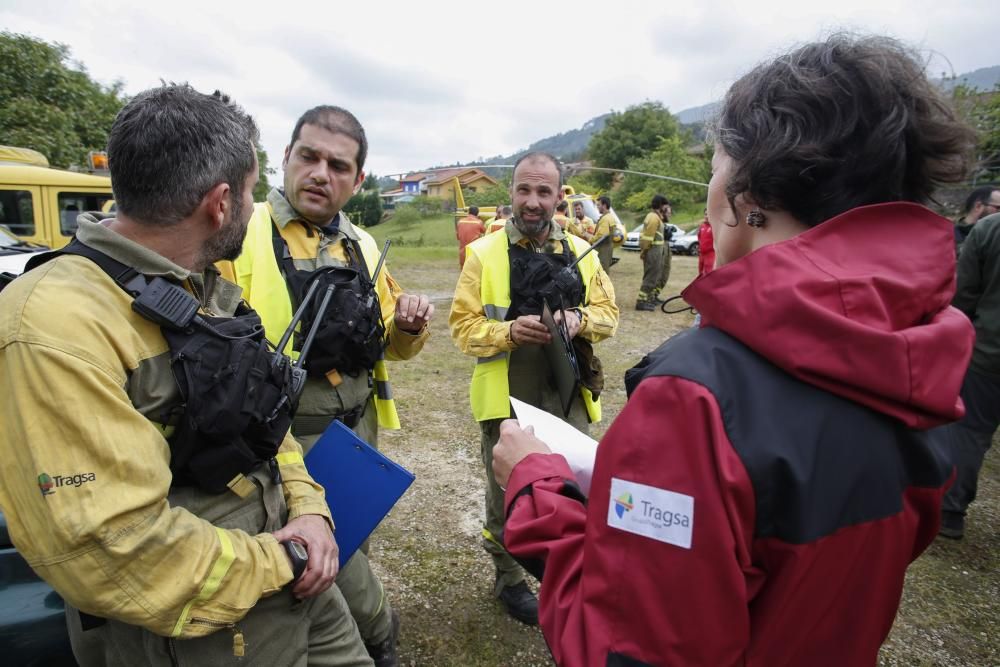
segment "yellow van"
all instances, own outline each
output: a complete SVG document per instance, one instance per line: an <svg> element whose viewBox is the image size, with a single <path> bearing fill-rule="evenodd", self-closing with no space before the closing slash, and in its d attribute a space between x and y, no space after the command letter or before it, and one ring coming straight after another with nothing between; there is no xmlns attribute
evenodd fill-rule
<svg viewBox="0 0 1000 667"><path fill-rule="evenodd" d="M80 173L50 168L47 159L40 153L29 149L0 146L0 223L21 240L54 248L60 248L67 244L76 231L78 214L89 211L107 211L114 205L110 177L106 176Z"/></svg>

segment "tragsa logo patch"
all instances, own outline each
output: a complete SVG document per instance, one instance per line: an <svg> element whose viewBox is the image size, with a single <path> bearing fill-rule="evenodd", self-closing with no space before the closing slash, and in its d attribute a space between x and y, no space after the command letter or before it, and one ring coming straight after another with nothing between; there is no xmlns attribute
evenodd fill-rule
<svg viewBox="0 0 1000 667"><path fill-rule="evenodd" d="M618 518L622 518L625 512L631 511L634 507L633 497L631 493L626 492L614 500L615 508Z"/></svg>
<svg viewBox="0 0 1000 667"><path fill-rule="evenodd" d="M617 478L612 478L609 508L607 518L608 526L686 549L691 549L694 523L694 500L693 496Z"/></svg>

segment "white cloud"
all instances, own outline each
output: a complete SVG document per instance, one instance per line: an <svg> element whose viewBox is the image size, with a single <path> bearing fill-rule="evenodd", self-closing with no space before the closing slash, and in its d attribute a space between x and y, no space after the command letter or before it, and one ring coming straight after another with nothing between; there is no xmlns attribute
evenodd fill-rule
<svg viewBox="0 0 1000 667"><path fill-rule="evenodd" d="M0 26L66 44L95 78L105 82L121 79L131 94L164 80L188 81L201 90L224 89L258 119L271 163L278 165L296 117L315 104L332 103L352 110L367 128L370 145L369 170L382 174L513 152L544 136L575 128L597 115L654 98L676 111L720 98L731 81L763 58L841 27L892 34L932 55L929 72L963 72L1000 63L992 2L975 0L946 4L929 0L840 0L836 3L782 0L759 3L707 1L680 5L582 0L572 3L511 2L479 5L450 0L445 2L296 3L175 0L157 4L118 0L84 0L69 4L47 0L6 0L0 11Z"/></svg>

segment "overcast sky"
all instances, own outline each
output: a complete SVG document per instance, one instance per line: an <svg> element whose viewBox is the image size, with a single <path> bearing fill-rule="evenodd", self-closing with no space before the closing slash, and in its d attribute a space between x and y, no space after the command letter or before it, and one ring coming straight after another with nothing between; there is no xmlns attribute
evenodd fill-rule
<svg viewBox="0 0 1000 667"><path fill-rule="evenodd" d="M270 160L278 167L296 117L307 108L328 102L354 111L365 127L371 144L367 171L382 175L513 152L541 138L578 127L594 116L648 100L660 100L675 112L719 99L733 80L762 59L840 28L890 34L924 51L934 77L944 71L960 73L1000 63L996 0L869 0L738 2L698 1L675 3L589 1L399 2L388 0L313 3L197 0L125 1L111 0L0 0L0 28L66 44L94 78L106 83L120 78L130 94L165 81L187 81L202 91L225 90L257 119Z"/></svg>

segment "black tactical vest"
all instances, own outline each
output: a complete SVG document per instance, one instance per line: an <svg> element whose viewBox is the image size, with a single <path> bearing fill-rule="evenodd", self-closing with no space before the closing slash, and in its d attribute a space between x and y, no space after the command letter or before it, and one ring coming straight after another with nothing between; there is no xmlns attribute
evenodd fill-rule
<svg viewBox="0 0 1000 667"><path fill-rule="evenodd" d="M330 303L319 323L305 367L310 376L321 377L332 370L356 376L362 372L370 372L383 355L385 331L379 299L357 239L342 239L349 265L345 267L322 267L311 271L296 269L286 242L281 236L276 225L272 224L272 239L276 259L287 284L293 308L298 309L315 281L320 283L315 295L306 305L300 328L293 340L293 349L300 351L307 331L312 327L323 295L329 285L335 287Z"/></svg>
<svg viewBox="0 0 1000 667"><path fill-rule="evenodd" d="M63 254L79 255L94 262L134 299L132 309L159 326L169 347L170 363L182 399L174 432L169 439L172 486L196 486L211 493L223 493L235 478L249 473L267 461L276 472L273 460L288 430L305 380L285 355L276 352L265 337L259 315L242 302L232 318L217 318L198 314L199 301L177 283L161 277L148 277L75 239L66 247L30 260L27 271Z"/></svg>
<svg viewBox="0 0 1000 667"><path fill-rule="evenodd" d="M582 277L575 267L570 268L576 258L567 240L562 239L562 254L537 252L509 242L511 304L508 310L506 320L513 320L522 315L540 315L543 305L546 300L553 310L577 307L582 303L584 292Z"/></svg>

